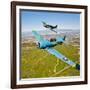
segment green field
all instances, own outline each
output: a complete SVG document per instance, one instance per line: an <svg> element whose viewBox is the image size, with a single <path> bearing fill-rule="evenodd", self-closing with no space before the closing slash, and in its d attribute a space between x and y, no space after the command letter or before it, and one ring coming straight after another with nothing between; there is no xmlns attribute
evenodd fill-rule
<svg viewBox="0 0 90 90"><path fill-rule="evenodd" d="M80 74L80 72L73 67L70 66L63 62L59 59L55 57L56 56L50 54L46 51L42 49L36 48L38 47L34 44L29 43L25 44L22 44L21 51L21 78L39 78L54 77L70 76L79 76ZM54 47L57 50L73 61L77 63L79 63L79 58L80 56L78 52L79 52L78 47L73 46L69 44L61 44L63 45L58 45Z"/></svg>

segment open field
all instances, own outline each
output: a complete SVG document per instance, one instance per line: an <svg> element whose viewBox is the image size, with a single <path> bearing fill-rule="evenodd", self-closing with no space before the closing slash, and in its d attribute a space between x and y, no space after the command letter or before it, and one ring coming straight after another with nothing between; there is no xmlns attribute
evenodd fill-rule
<svg viewBox="0 0 90 90"><path fill-rule="evenodd" d="M54 77L70 76L79 76L80 74L80 72L74 68L61 61L61 60L50 54L46 51L42 49L37 48L37 46L33 43L28 42L26 43L22 43L21 46L22 44L21 49L21 78L39 78ZM61 44L63 45L58 45L54 47L57 50L73 61L77 63L79 63L79 58L80 56L78 52L79 52L79 50L77 46L73 46L70 44Z"/></svg>

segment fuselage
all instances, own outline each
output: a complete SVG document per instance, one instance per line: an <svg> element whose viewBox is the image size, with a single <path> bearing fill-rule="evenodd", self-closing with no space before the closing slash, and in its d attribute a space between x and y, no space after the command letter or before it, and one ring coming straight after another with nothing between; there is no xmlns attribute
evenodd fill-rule
<svg viewBox="0 0 90 90"><path fill-rule="evenodd" d="M54 42L51 42L47 40L43 40L43 41L38 42L38 46L39 48L44 49L49 47L53 47L58 43Z"/></svg>
<svg viewBox="0 0 90 90"><path fill-rule="evenodd" d="M49 48L50 47L54 47L55 45L63 43L65 41L65 37L61 38L63 37L57 37L56 36L55 41L50 41L46 39L45 39L39 34L35 31L32 31L33 34L38 42L38 47L42 49Z"/></svg>
<svg viewBox="0 0 90 90"><path fill-rule="evenodd" d="M39 42L38 43L38 47L42 49L43 49L56 46L58 44L62 44L65 40L63 38L59 37L55 39L57 40L52 42L51 42L47 40L42 40Z"/></svg>

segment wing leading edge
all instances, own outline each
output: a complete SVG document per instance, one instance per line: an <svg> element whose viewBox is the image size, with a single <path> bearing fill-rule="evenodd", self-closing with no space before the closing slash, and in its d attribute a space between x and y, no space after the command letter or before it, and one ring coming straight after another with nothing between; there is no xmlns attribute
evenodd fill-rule
<svg viewBox="0 0 90 90"><path fill-rule="evenodd" d="M32 31L33 34L37 40L39 42L45 39L39 34L35 31Z"/></svg>
<svg viewBox="0 0 90 90"><path fill-rule="evenodd" d="M54 49L50 48L46 48L47 51L51 54L55 56L64 62L68 64L73 67L74 66L76 66L76 64L72 61L68 59L69 60L64 59L67 58L59 52Z"/></svg>

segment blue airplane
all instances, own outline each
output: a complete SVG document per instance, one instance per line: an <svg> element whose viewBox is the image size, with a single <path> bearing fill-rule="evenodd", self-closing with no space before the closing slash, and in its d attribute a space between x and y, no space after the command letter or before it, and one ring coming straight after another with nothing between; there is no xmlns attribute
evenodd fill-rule
<svg viewBox="0 0 90 90"><path fill-rule="evenodd" d="M56 37L56 41L52 42L51 42L48 40L43 38L38 32L34 31L32 31L33 34L38 42L38 46L40 49L44 49L45 50L51 54L55 56L59 59L71 66L77 68L75 69L80 70L80 65L76 63L75 63L71 60L69 59L59 52L52 48L53 47L60 43L64 43L66 36L62 37L64 38L58 37Z"/></svg>

